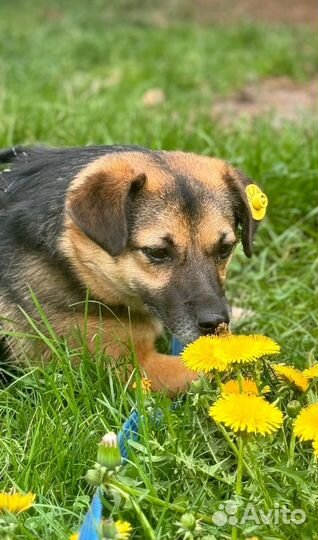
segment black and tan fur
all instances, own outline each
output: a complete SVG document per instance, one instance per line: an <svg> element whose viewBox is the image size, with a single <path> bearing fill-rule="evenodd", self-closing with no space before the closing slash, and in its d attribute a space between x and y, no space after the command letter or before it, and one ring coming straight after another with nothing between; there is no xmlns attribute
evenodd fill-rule
<svg viewBox="0 0 318 540"><path fill-rule="evenodd" d="M140 147L103 146L71 149L16 148L0 152L0 160L7 168L0 176L0 311L2 332L29 332L24 311L37 321L37 315L30 291L37 297L57 334L73 340L75 328L86 331L89 344L93 351L96 335L102 338L106 351L116 359L125 352L125 346L132 337L139 362L156 389L167 388L172 393L184 388L194 375L183 366L178 358L156 353L154 343L165 327L186 343L204 334L213 333L218 324L229 319L228 309L223 289L227 266L240 229L244 252L250 257L255 223L251 216L244 190L249 180L222 160L180 152L151 151ZM50 357L42 342L25 338L17 339L8 335L2 348L11 359L21 358L21 352L30 359ZM90 297L87 324L83 308L88 288ZM102 304L102 319L98 302Z"/></svg>

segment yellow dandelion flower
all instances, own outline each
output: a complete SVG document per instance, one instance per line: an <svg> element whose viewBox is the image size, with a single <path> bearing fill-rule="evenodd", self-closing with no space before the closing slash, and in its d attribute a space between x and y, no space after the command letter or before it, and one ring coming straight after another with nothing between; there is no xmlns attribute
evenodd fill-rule
<svg viewBox="0 0 318 540"><path fill-rule="evenodd" d="M310 368L308 368L306 369L302 372L305 377L307 377L307 379L311 379L318 378L318 364L316 364Z"/></svg>
<svg viewBox="0 0 318 540"><path fill-rule="evenodd" d="M73 533L70 538L69 540L79 540L79 533Z"/></svg>
<svg viewBox="0 0 318 540"><path fill-rule="evenodd" d="M299 370L291 366L287 366L282 364L273 364L272 367L274 371L279 378L287 381L295 386L302 391L306 391L309 385L307 377Z"/></svg>
<svg viewBox="0 0 318 540"><path fill-rule="evenodd" d="M255 361L265 355L277 354L280 350L279 345L274 341L266 336L256 335L247 336L230 334L226 336L204 336L187 346L181 355L183 361L187 367L195 371L199 371L208 372L214 370L225 371L235 363L246 363Z"/></svg>
<svg viewBox="0 0 318 540"><path fill-rule="evenodd" d="M231 394L220 397L210 408L209 414L215 421L223 424L236 432L244 432L264 435L273 433L282 425L283 419L282 412L274 405L267 402L263 397L245 394Z"/></svg>
<svg viewBox="0 0 318 540"><path fill-rule="evenodd" d="M202 336L194 342L188 345L181 354L181 358L187 367L188 367L194 371L200 372L201 371L207 373L215 369L220 372L228 370L228 362L224 361L215 354L215 343L212 337L208 336ZM220 340L224 338L216 338Z"/></svg>
<svg viewBox="0 0 318 540"><path fill-rule="evenodd" d="M318 401L304 408L299 414L296 419L294 423L294 434L298 437L303 441L307 441L311 440L314 441L318 439Z"/></svg>
<svg viewBox="0 0 318 540"><path fill-rule="evenodd" d="M35 500L35 496L32 492L25 495L18 493L0 493L0 511L6 511L12 513L19 513L31 508Z"/></svg>
<svg viewBox="0 0 318 540"><path fill-rule="evenodd" d="M141 388L144 393L149 393L151 390L151 380L145 377L142 377L140 383L141 381ZM135 390L137 388L137 384L135 381L132 386Z"/></svg>
<svg viewBox="0 0 318 540"><path fill-rule="evenodd" d="M313 441L313 444L314 454L318 459L318 439L317 439Z"/></svg>
<svg viewBox="0 0 318 540"><path fill-rule="evenodd" d="M227 394L240 394L242 387L242 392L248 394L253 394L258 395L259 393L256 383L251 379L246 378L241 380L241 387L238 380L231 379L222 385L222 394L226 395Z"/></svg>
<svg viewBox="0 0 318 540"><path fill-rule="evenodd" d="M130 523L126 521L121 520L117 520L115 523L117 531L118 537L118 539L123 540L128 540L130 537L132 531L132 527Z"/></svg>

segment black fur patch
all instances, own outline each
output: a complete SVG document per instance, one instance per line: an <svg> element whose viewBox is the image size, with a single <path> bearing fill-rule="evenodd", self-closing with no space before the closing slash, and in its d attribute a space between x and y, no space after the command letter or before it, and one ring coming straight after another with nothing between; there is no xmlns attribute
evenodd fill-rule
<svg viewBox="0 0 318 540"><path fill-rule="evenodd" d="M14 373L13 370L14 369L10 360L8 352L6 345L5 339L0 337L0 387L5 386L10 383L13 378Z"/></svg>
<svg viewBox="0 0 318 540"><path fill-rule="evenodd" d="M197 219L199 210L202 204L202 197L198 197L198 192L201 192L202 196L203 189L198 184L186 177L181 175L177 175L176 180L176 187L175 196L180 199L180 201L183 213L187 216L192 220Z"/></svg>
<svg viewBox="0 0 318 540"><path fill-rule="evenodd" d="M253 218L249 208L245 191L245 187L253 182L242 173L238 173L238 179L227 173L224 177L224 180L228 188L229 193L231 193L231 198L234 209L236 220L236 226L241 225L242 231L241 236L244 252L247 257L252 257L253 239L257 226L257 222Z"/></svg>

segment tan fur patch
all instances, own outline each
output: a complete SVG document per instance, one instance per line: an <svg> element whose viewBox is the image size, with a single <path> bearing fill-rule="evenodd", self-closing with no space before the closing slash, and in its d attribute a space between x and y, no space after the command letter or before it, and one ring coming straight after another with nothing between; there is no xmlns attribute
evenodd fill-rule
<svg viewBox="0 0 318 540"><path fill-rule="evenodd" d="M163 152L168 161L176 172L182 171L202 182L204 184L211 187L220 187L222 190L224 185L223 181L223 177L229 169L233 168L226 162L220 159L206 156L201 156L193 153L189 153L178 151L175 152Z"/></svg>
<svg viewBox="0 0 318 540"><path fill-rule="evenodd" d="M80 172L73 180L69 190L67 198L71 198L73 192L79 191L79 188L84 188L83 196L84 195L87 178L96 176L100 173L106 172L115 179L115 181L124 185L130 179L142 173L147 174L147 189L150 191L158 191L163 184L169 180L169 176L153 159L149 154L138 152L129 152L124 154L109 154L95 160L80 171Z"/></svg>

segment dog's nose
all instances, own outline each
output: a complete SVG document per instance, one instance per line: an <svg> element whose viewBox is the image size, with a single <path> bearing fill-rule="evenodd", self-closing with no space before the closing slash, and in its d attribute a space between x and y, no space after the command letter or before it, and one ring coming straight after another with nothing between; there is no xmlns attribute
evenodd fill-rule
<svg viewBox="0 0 318 540"><path fill-rule="evenodd" d="M198 325L201 335L210 335L214 334L218 326L222 323L229 324L229 318L227 314L216 313L212 313L209 311L202 311L198 316Z"/></svg>

